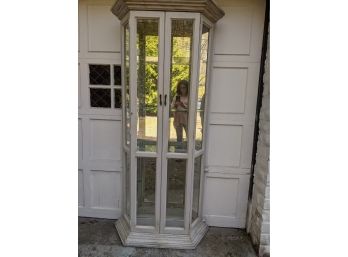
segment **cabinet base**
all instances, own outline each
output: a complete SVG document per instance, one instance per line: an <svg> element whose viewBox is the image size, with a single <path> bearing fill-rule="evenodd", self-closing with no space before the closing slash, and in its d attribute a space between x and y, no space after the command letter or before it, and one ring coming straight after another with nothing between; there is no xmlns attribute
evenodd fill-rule
<svg viewBox="0 0 348 257"><path fill-rule="evenodd" d="M208 230L208 227L204 221L199 221L192 230L189 235L172 234L148 233L135 232L131 232L128 224L123 216L118 220L116 221L115 225L121 240L124 246L148 247L155 248L163 248L186 249L195 249L204 236Z"/></svg>

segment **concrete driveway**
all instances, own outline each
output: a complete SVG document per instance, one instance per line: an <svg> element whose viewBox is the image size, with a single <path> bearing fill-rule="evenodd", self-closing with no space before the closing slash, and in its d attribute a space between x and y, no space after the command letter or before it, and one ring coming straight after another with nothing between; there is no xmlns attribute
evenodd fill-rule
<svg viewBox="0 0 348 257"><path fill-rule="evenodd" d="M123 247L114 225L115 220L88 218L79 217L79 245L78 249L79 253L79 257L257 257L250 240L248 236L244 230L225 228L210 227L208 232L201 242L195 250L185 250L165 249L145 248Z"/></svg>

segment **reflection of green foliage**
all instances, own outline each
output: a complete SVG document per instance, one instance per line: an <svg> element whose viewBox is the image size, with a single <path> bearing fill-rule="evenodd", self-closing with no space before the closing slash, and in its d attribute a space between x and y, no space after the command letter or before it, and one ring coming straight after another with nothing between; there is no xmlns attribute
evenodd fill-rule
<svg viewBox="0 0 348 257"><path fill-rule="evenodd" d="M146 56L151 57L157 57L158 55L158 36L146 36L146 49L145 47Z"/></svg>
<svg viewBox="0 0 348 257"><path fill-rule="evenodd" d="M158 36L145 36L145 56L150 60L146 60L145 67L145 92L146 114L148 116L156 116L157 112L157 96L158 74ZM153 60L151 60L151 57L154 57Z"/></svg>
<svg viewBox="0 0 348 257"><path fill-rule="evenodd" d="M176 94L177 85L180 80L185 80L189 81L190 75L190 56L191 42L190 37L174 37L172 41L173 46L172 47L172 64L171 71L172 69L171 78L171 97L174 97Z"/></svg>
<svg viewBox="0 0 348 257"><path fill-rule="evenodd" d="M153 36L147 35L145 38L145 59L139 56L139 61L143 63L145 70L144 78L145 90L144 89L145 96L142 96L140 90L138 93L138 101L145 101L145 106L146 116L157 116L157 101L158 96L157 92L158 78L158 36ZM181 80L189 80L190 66L190 56L191 42L190 37L173 37L172 59L171 90L171 97L175 97L177 84ZM141 43L138 40L137 44L138 52L141 47ZM141 78L138 72L138 83L140 82ZM172 99L167 99L168 103L170 103Z"/></svg>
<svg viewBox="0 0 348 257"><path fill-rule="evenodd" d="M145 81L145 94L146 110L146 114L152 116L154 116L158 113L156 112L157 106L157 87L158 69L158 65L156 64L146 63L145 68L145 74L146 72Z"/></svg>

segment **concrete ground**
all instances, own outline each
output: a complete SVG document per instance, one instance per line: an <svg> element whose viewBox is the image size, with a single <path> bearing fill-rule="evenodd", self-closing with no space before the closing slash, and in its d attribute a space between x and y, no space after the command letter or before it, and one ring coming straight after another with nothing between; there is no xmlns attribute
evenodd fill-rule
<svg viewBox="0 0 348 257"><path fill-rule="evenodd" d="M249 238L244 230L225 228L210 227L208 232L202 240L195 250L181 250L167 249L145 248L123 247L114 225L115 220L88 218L79 217L79 236L78 240L79 244L78 249L79 257L256 257L256 255Z"/></svg>

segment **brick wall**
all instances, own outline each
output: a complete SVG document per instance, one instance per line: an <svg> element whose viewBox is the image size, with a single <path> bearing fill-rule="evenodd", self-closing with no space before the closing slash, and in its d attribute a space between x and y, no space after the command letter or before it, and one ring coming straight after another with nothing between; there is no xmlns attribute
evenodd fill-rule
<svg viewBox="0 0 348 257"><path fill-rule="evenodd" d="M253 186L253 192L250 207L247 229L256 248L260 257L269 256L270 250L270 186L269 165L270 143L270 71L269 48L269 41L268 39L267 54L265 62L265 72L263 77L264 87L262 99L262 104L260 112L259 127L259 133L257 146L256 165L255 163Z"/></svg>

